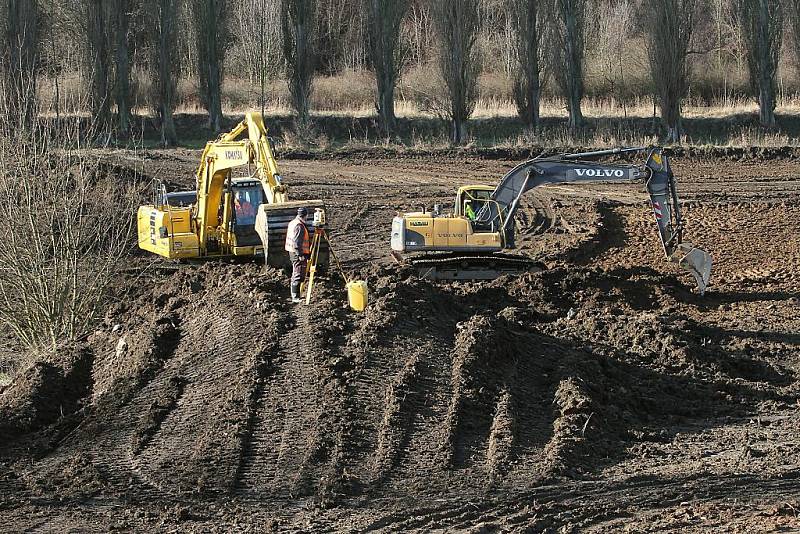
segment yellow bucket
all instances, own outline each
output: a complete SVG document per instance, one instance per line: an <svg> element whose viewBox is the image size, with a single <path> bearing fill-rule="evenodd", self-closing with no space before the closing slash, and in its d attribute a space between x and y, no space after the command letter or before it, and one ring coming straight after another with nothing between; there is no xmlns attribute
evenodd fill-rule
<svg viewBox="0 0 800 534"><path fill-rule="evenodd" d="M368 300L367 285L365 281L358 280L354 280L347 283L346 287L348 292L348 298L349 306L354 310L360 312L364 310L367 305Z"/></svg>

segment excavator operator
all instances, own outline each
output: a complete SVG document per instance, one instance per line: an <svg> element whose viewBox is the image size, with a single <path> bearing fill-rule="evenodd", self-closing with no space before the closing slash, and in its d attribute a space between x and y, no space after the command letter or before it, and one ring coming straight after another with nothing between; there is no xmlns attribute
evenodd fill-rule
<svg viewBox="0 0 800 534"><path fill-rule="evenodd" d="M248 197L249 197L249 191L238 191L234 199L236 219L238 224L254 224L256 215L256 210L253 204Z"/></svg>
<svg viewBox="0 0 800 534"><path fill-rule="evenodd" d="M292 303L300 303L300 286L305 274L308 259L310 255L310 235L305 223L307 212L307 207L300 207L297 211L297 215L288 225L285 243L285 249L289 254L290 259L292 266L292 273L290 286Z"/></svg>
<svg viewBox="0 0 800 534"><path fill-rule="evenodd" d="M476 215L475 211L472 206L473 202L468 200L464 202L464 213L466 216L470 221L474 221L476 217Z"/></svg>

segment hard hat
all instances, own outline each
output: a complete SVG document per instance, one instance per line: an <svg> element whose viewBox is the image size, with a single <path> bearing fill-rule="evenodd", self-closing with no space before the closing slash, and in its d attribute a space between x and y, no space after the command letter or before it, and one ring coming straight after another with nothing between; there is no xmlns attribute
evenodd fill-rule
<svg viewBox="0 0 800 534"><path fill-rule="evenodd" d="M308 212L306 207L299 207L297 211L298 216L304 217L306 216Z"/></svg>

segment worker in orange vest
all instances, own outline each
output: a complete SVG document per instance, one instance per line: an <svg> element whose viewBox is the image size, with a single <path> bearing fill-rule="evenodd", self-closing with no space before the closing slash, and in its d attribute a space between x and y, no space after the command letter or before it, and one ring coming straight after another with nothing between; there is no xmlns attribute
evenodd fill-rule
<svg viewBox="0 0 800 534"><path fill-rule="evenodd" d="M306 267L310 254L311 245L309 232L305 222L307 211L307 207L300 207L297 211L297 216L289 223L285 243L285 249L289 254L292 266L291 286L291 298L293 303L300 303L300 285L305 275Z"/></svg>

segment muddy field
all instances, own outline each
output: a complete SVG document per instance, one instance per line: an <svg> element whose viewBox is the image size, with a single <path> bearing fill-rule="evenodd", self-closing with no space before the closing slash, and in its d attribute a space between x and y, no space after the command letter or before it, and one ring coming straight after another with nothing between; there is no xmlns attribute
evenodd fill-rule
<svg viewBox="0 0 800 534"><path fill-rule="evenodd" d="M449 203L458 184L493 183L516 162L465 156L365 156L283 161L282 170L294 198L323 198L330 209L335 244L347 270L369 281L371 303L364 315L348 312L340 279L325 280L311 307L289 305L286 275L254 264L211 263L176 266L133 255L131 267L148 267L145 274L119 281L120 294L102 326L88 339L32 369L0 394L0 529L45 531L167 530L171 531L374 530L685 531L800 530L800 161L674 159L690 241L710 251L716 262L708 294L697 296L690 276L664 261L641 185L556 186L529 194L518 218L518 247L548 266L545 272L480 283L433 283L417 279L388 258L389 221L396 211ZM148 151L141 173L189 188L199 151ZM142 167L130 155L114 153L116 166Z"/></svg>

